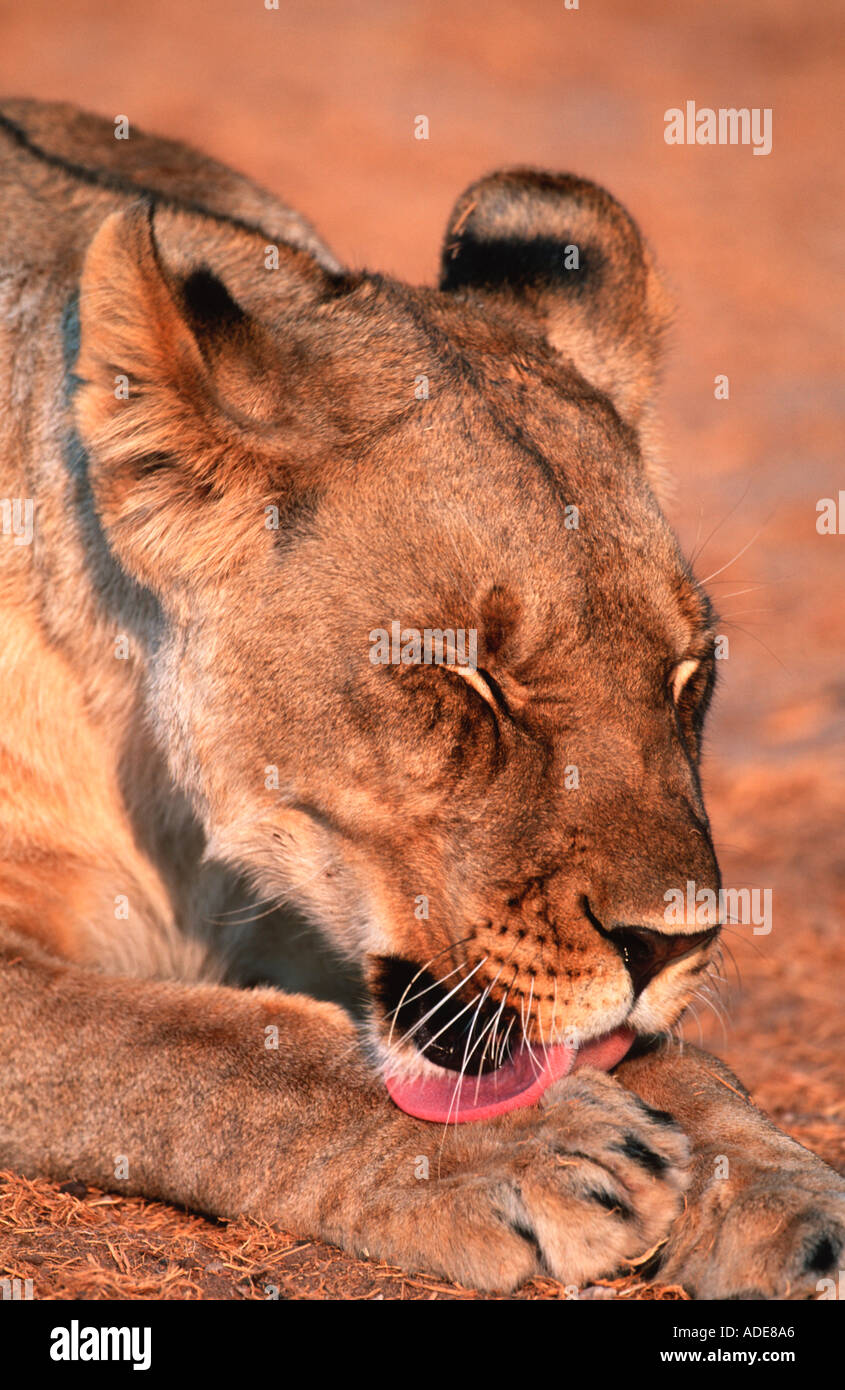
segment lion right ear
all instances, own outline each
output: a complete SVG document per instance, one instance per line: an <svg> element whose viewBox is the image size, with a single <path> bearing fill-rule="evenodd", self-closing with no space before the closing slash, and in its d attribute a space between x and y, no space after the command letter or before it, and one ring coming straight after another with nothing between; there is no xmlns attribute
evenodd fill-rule
<svg viewBox="0 0 845 1390"><path fill-rule="evenodd" d="M581 374L610 398L623 420L642 433L650 412L662 331L668 317L667 305L647 249L633 220L619 203L601 187L573 176L518 169L494 173L469 187L453 209L443 248L440 287L445 291L501 305L532 323L562 355L572 361Z"/></svg>
<svg viewBox="0 0 845 1390"><path fill-rule="evenodd" d="M164 596L182 583L225 572L237 564L248 541L254 542L268 480L264 463L279 437L283 373L276 341L237 302L220 278L204 265L177 274L165 264L157 245L150 204L139 203L107 217L88 249L80 284L80 350L74 371L80 382L74 401L76 423L89 459L89 472L95 503L111 546L129 573ZM256 236L256 258L263 250L263 240Z"/></svg>

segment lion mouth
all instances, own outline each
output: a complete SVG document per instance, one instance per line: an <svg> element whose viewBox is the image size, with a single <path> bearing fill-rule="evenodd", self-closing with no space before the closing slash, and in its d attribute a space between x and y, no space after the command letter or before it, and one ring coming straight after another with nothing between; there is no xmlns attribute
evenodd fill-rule
<svg viewBox="0 0 845 1390"><path fill-rule="evenodd" d="M440 1123L460 1123L480 1121L537 1103L547 1088L581 1066L590 1066L607 1071L621 1061L632 1045L635 1035L630 1028L620 1027L577 1048L558 1045L545 1048L522 1043L500 1067L473 1076L437 1067L416 1078L389 1073L385 1078L386 1087L395 1104L411 1116Z"/></svg>
<svg viewBox="0 0 845 1390"><path fill-rule="evenodd" d="M488 990L466 997L467 978L452 987L449 975L438 981L412 962L396 957L379 959L372 988L390 1026L389 1044L393 1041L402 1050L390 1056L384 1073L387 1089L396 1106L412 1116L441 1123L458 1123L481 1120L536 1103L548 1087L584 1064L608 1071L626 1055L636 1034L624 1025L578 1046L563 1044L544 1045L527 1039L519 1011L489 997Z"/></svg>

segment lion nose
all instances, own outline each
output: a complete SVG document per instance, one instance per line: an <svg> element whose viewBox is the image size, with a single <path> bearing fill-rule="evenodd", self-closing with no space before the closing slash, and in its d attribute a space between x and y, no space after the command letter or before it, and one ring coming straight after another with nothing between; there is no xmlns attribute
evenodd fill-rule
<svg viewBox="0 0 845 1390"><path fill-rule="evenodd" d="M609 935L620 953L632 980L635 999L639 996L653 978L672 962L679 960L712 941L718 935L719 927L693 933L679 933L669 934L643 927L624 926L613 928Z"/></svg>

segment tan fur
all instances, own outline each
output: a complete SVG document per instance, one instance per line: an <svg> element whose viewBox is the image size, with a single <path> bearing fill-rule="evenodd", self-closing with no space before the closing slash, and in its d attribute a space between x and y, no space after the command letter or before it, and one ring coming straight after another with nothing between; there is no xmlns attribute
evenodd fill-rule
<svg viewBox="0 0 845 1390"><path fill-rule="evenodd" d="M582 180L521 170L493 175L467 190L449 224L438 291L343 271L299 216L214 161L136 131L121 150L108 124L68 108L13 101L0 109L0 496L35 502L32 545L1 539L0 910L0 1163L114 1186L117 1155L129 1159L128 1189L221 1214L252 1213L401 1264L504 1290L541 1268L570 1283L610 1273L669 1234L665 1267L701 1295L808 1296L842 1246L842 1181L756 1114L714 1059L653 1044L680 1016L714 949L692 921L666 929L665 889L719 884L696 764L713 669L711 612L659 510L652 432L653 390L665 304L637 226L609 195ZM580 1045L626 1024L641 1042L613 1077L583 1069L549 1090L539 1106L449 1131L409 1118L390 1102L380 1072L433 1068L432 1054L390 1027L390 972L395 966L456 981L456 1007L484 997L539 1047L565 1036ZM396 621L411 627L477 631L479 671L371 662L371 633ZM676 952L637 990L627 945L631 933ZM735 1156L730 1185L713 1185L712 1144ZM757 1195L788 1224L753 1221ZM569 244L582 253L575 279L561 262Z"/></svg>

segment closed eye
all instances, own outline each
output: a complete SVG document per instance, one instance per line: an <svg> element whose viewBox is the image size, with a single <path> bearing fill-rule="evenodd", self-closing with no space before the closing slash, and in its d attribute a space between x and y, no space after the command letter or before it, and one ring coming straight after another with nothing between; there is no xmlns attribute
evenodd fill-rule
<svg viewBox="0 0 845 1390"><path fill-rule="evenodd" d="M489 673L483 670L464 665L448 664L446 669L459 676L476 691L495 712L509 714L508 705L501 688Z"/></svg>
<svg viewBox="0 0 845 1390"><path fill-rule="evenodd" d="M677 664L669 674L669 684L679 725L695 757L700 757L702 729L715 682L715 664L711 652L700 658L686 658Z"/></svg>

